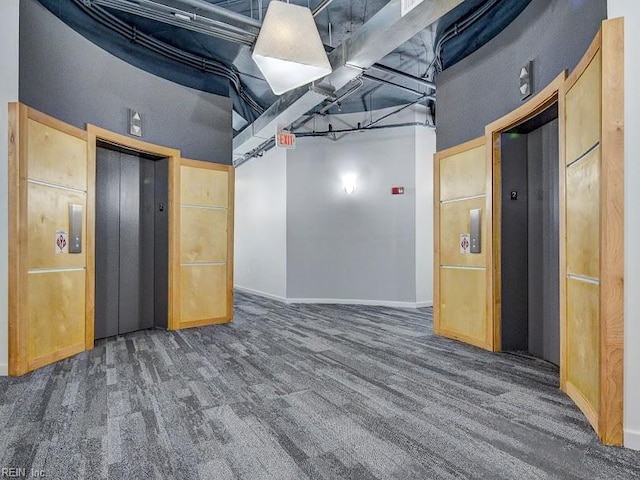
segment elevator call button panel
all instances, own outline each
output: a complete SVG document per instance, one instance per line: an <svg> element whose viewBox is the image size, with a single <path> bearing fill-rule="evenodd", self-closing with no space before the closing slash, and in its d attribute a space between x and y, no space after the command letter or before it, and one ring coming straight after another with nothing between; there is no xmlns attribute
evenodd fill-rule
<svg viewBox="0 0 640 480"><path fill-rule="evenodd" d="M82 236L83 214L83 206L79 204L69 204L69 239L68 251L70 254L75 253L82 253Z"/></svg>

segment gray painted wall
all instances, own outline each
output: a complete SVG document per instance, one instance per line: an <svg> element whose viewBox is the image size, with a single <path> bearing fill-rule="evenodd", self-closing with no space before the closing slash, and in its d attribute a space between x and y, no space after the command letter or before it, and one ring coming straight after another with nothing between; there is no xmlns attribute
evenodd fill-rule
<svg viewBox="0 0 640 480"><path fill-rule="evenodd" d="M337 142L324 138L301 138L296 148L287 154L287 295L288 299L326 299L416 303L415 262L415 129L410 127L349 135ZM341 177L351 172L357 176L357 190L350 196L344 192ZM391 186L405 186L405 195L391 195Z"/></svg>
<svg viewBox="0 0 640 480"><path fill-rule="evenodd" d="M19 100L34 108L73 125L84 128L85 123L91 123L118 133L128 134L127 108L132 108L144 114L144 141L180 149L184 157L231 165L232 155L231 99L191 89L160 78L143 71L113 56L90 42L63 23L35 0L21 0L20 5L20 75Z"/></svg>
<svg viewBox="0 0 640 480"><path fill-rule="evenodd" d="M533 0L527 8L501 33L473 54L436 76L437 92L437 149L441 150L483 135L485 125L511 111L522 103L518 90L520 67L530 60L534 61L533 77L534 93L539 91L564 69L573 69L588 47L607 15L607 0Z"/></svg>

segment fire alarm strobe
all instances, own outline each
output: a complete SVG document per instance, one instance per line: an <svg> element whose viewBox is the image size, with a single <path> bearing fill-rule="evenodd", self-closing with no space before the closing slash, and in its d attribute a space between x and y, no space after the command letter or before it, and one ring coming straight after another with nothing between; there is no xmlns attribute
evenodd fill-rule
<svg viewBox="0 0 640 480"><path fill-rule="evenodd" d="M392 187L391 190L392 195L402 195L405 193L404 188L405 187Z"/></svg>

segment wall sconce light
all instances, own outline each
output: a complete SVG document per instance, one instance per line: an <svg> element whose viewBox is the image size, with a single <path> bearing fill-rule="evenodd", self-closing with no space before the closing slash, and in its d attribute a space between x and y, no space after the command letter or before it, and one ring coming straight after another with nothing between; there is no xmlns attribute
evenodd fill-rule
<svg viewBox="0 0 640 480"><path fill-rule="evenodd" d="M332 72L331 67L311 12L309 8L274 0L269 3L252 55L253 59L264 76L275 95L279 95L323 77Z"/></svg>
<svg viewBox="0 0 640 480"><path fill-rule="evenodd" d="M350 194L354 193L354 192L356 188L356 176L353 174L348 174L343 176L342 180L345 193Z"/></svg>

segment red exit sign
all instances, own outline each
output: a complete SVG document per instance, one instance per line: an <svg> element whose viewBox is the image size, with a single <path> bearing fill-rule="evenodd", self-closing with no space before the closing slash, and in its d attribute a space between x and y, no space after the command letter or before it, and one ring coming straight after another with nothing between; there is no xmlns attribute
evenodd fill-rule
<svg viewBox="0 0 640 480"><path fill-rule="evenodd" d="M400 186L396 186L398 187L392 187L391 190L392 195L402 195L406 192L405 191L404 187Z"/></svg>
<svg viewBox="0 0 640 480"><path fill-rule="evenodd" d="M294 149L296 142L296 138L295 134L288 132L282 131L277 133L276 138L276 143L277 147L289 149Z"/></svg>

